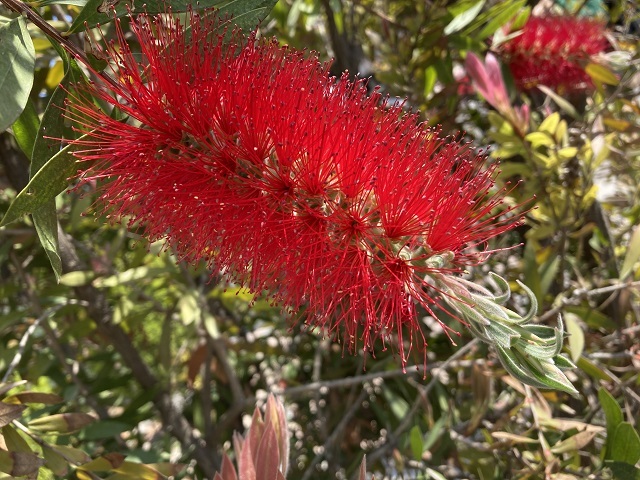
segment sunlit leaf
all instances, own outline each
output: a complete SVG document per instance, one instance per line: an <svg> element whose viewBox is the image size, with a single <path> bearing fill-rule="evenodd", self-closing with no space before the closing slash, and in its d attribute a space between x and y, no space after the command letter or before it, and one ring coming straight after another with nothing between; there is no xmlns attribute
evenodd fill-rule
<svg viewBox="0 0 640 480"><path fill-rule="evenodd" d="M0 133L10 127L23 111L27 103L34 79L35 57L35 50L26 25L25 17L20 16L6 23L0 23L0 43L2 50L0 57Z"/></svg>

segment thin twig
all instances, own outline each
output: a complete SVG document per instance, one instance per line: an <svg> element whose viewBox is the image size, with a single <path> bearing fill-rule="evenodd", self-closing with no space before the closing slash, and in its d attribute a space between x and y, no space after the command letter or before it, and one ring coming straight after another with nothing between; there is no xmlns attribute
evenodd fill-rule
<svg viewBox="0 0 640 480"><path fill-rule="evenodd" d="M608 293L612 293L629 288L640 287L640 281L633 281L635 282L621 283L589 290L582 288L576 289L568 296L561 299L561 304L549 310L539 317L539 321L543 322L555 316L563 310L567 306L579 304L582 300Z"/></svg>
<svg viewBox="0 0 640 480"><path fill-rule="evenodd" d="M383 445L367 455L368 461L373 463L386 454L389 449L394 447L400 437L409 427L413 425L413 418L418 409L428 394L435 386L438 381L437 370L445 370L451 367L455 361L468 353L475 348L479 344L479 340L475 338L461 348L448 359L436 368L432 369L432 378L427 385L419 389L420 394L413 404L411 408L399 425L392 433L388 435L387 440Z"/></svg>
<svg viewBox="0 0 640 480"><path fill-rule="evenodd" d="M356 413L362 406L362 403L365 399L367 395L367 389L363 388L355 401L351 402L351 405L331 434L324 443L322 451L317 455L314 458L305 471L302 480L307 480L318 473L314 471L316 466L325 456L327 452L335 443L343 433L348 424Z"/></svg>
<svg viewBox="0 0 640 480"><path fill-rule="evenodd" d="M57 305L47 309L28 327L18 344L17 352L12 359L0 383L6 383L21 360L31 337L41 323L48 317L56 312L65 305Z"/></svg>

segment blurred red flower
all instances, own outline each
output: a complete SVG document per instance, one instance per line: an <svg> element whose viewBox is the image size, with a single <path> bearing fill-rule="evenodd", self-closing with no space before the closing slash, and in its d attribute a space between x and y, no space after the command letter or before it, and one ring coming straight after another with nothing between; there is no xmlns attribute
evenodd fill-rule
<svg viewBox="0 0 640 480"><path fill-rule="evenodd" d="M90 85L88 93L118 108L129 119L122 121L79 96L72 97L70 115L87 135L76 143L76 154L84 164L83 181L101 179L100 196L110 214L143 224L150 240L163 239L178 255L190 262L204 260L213 268L257 294L265 292L295 315L298 311L311 328L322 327L353 350L360 347L371 352L377 340L395 344L404 367L415 339L424 355L426 343L419 325L419 308L433 314L436 292L429 278L434 274L453 274L486 258L486 241L519 224L523 214L509 214L518 207L499 208L507 191L494 189L495 166L484 168L485 156L474 152L470 146L417 123L417 114L403 113L402 105L388 103L378 92L367 96L364 83L332 79L317 58L267 40L224 33L218 20L188 15L189 30L176 17L139 15L130 21L142 53L132 52L117 21L118 41L103 48L117 82Z"/></svg>
<svg viewBox="0 0 640 480"><path fill-rule="evenodd" d="M505 43L499 49L509 66L518 87L523 90L531 90L540 84L566 92L585 90L592 87L591 79L584 69L591 57L606 50L609 44L605 36L605 28L602 22L586 18L580 18L569 16L553 16L537 17L529 17L520 35Z"/></svg>

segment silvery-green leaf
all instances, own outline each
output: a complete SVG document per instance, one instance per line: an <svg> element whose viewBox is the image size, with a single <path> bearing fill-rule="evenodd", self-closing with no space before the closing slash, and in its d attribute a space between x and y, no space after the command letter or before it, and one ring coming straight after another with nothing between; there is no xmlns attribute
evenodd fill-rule
<svg viewBox="0 0 640 480"><path fill-rule="evenodd" d="M540 388L545 388L545 384L537 380L535 375L528 369L526 364L524 364L514 357L514 353L512 349L505 349L497 345L495 347L499 358L506 371L512 376L523 383L528 385Z"/></svg>
<svg viewBox="0 0 640 480"><path fill-rule="evenodd" d="M526 314L522 317L524 322L530 321L537 314L538 308L538 304L537 299L535 295L532 290L528 288L525 284L518 280L516 280L517 284L525 291L530 302L530 307Z"/></svg>
<svg viewBox="0 0 640 480"><path fill-rule="evenodd" d="M494 296L494 300L497 304L502 305L508 301L511 295L511 291L508 283L505 279L491 271L490 273L491 278L495 281L498 286L500 293Z"/></svg>
<svg viewBox="0 0 640 480"><path fill-rule="evenodd" d="M493 341L504 348L509 348L513 346L521 336L519 332L513 328L496 322L494 322L485 328Z"/></svg>
<svg viewBox="0 0 640 480"><path fill-rule="evenodd" d="M562 355L556 355L553 359L554 362L557 367L561 369L576 369L577 367L570 358L566 357L567 356L560 354Z"/></svg>

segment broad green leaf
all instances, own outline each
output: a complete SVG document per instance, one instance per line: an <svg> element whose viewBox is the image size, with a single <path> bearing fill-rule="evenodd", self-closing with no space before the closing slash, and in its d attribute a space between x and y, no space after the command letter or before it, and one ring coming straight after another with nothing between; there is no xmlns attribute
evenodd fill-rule
<svg viewBox="0 0 640 480"><path fill-rule="evenodd" d="M67 185L67 179L75 174L76 170L75 158L73 156L71 146L67 145L50 159L31 179L26 187L19 193L11 204L0 222L0 226L3 226L18 219L24 215L33 213L34 212L65 189Z"/></svg>
<svg viewBox="0 0 640 480"><path fill-rule="evenodd" d="M186 11L195 5L196 9L218 8L223 15L228 14L233 15L232 23L245 30L253 30L257 25L271 10L276 2L272 0L200 0L197 4L190 0L175 0L170 3L172 12L177 13ZM113 2L109 0L88 0L86 5L71 25L68 33L73 33L97 26L99 24L105 24L114 20L112 6ZM164 13L167 9L167 0L133 0L126 2L117 2L113 5L117 18L127 16L129 9L137 13L146 12L150 14Z"/></svg>
<svg viewBox="0 0 640 480"><path fill-rule="evenodd" d="M27 103L34 79L35 57L35 50L23 16L20 16L10 21L0 25L0 43L2 50L0 57L0 132L4 131L13 124L23 111Z"/></svg>
<svg viewBox="0 0 640 480"><path fill-rule="evenodd" d="M640 460L640 437L632 425L627 422L621 422L616 428L613 435L613 439L611 443L611 448L610 452L612 460L626 463L634 465Z"/></svg>
<svg viewBox="0 0 640 480"><path fill-rule="evenodd" d="M598 391L598 397L602 408L605 414L607 434L605 459L611 459L611 447L613 440L613 436L618 425L622 423L623 419L623 414L621 409L614 397L605 389L601 387Z"/></svg>
<svg viewBox="0 0 640 480"><path fill-rule="evenodd" d="M64 108L64 104L68 95L67 91L71 84L83 82L85 77L82 71L75 61L53 40L52 44L61 56L65 72L60 84L53 93L45 111L34 143L31 155L30 175L32 179L46 163L60 150L61 138L69 137L68 128L60 118ZM58 279L62 273L62 264L59 253L57 213L55 203L55 196L58 192L41 206L32 212L33 219L37 234ZM69 167L70 176L74 174L75 170L70 162ZM75 160L71 157L69 161L75 164ZM65 184L60 191L64 190L66 179Z"/></svg>
<svg viewBox="0 0 640 480"><path fill-rule="evenodd" d="M640 258L640 225L637 225L629 241L626 254L620 271L620 279L623 279L632 272L633 267Z"/></svg>
<svg viewBox="0 0 640 480"><path fill-rule="evenodd" d="M481 0L474 5L468 8L464 11L456 16L444 29L444 34L449 35L458 31L464 28L475 19L482 9L485 3L485 0Z"/></svg>
<svg viewBox="0 0 640 480"><path fill-rule="evenodd" d="M32 101L29 99L23 111L13 124L12 127L13 134L19 147L28 158L30 158L37 135L40 124L40 120L38 114Z"/></svg>
<svg viewBox="0 0 640 480"><path fill-rule="evenodd" d="M640 468L634 466L627 463L621 462L614 462L608 461L604 464L609 468L610 468L615 480L640 480Z"/></svg>
<svg viewBox="0 0 640 480"><path fill-rule="evenodd" d="M278 0L232 0L219 9L221 15L232 15L232 19L230 23L237 26L246 32L253 31L258 25L270 12Z"/></svg>

